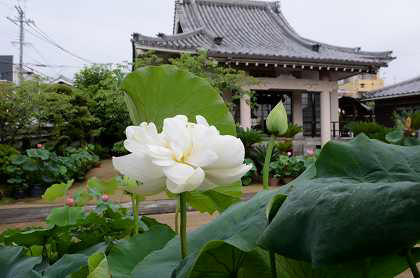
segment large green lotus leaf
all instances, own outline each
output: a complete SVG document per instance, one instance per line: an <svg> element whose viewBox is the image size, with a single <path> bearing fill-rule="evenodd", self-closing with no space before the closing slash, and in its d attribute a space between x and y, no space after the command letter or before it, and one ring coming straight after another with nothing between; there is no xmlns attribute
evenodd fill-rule
<svg viewBox="0 0 420 278"><path fill-rule="evenodd" d="M66 207L54 208L51 211L51 212L47 218L46 221L49 225L55 225L61 227L67 226L70 225L74 225L84 218L85 213L83 207L72 207L64 206Z"/></svg>
<svg viewBox="0 0 420 278"><path fill-rule="evenodd" d="M163 65L161 66L153 66L141 68L136 71L129 74L123 82L122 86L129 97L127 103L134 124L139 124L142 122L154 122L160 130L161 129L165 118L172 117L178 115L186 115L190 120L195 122L195 115L201 115L207 119L210 124L216 126L221 133L227 135L236 135L235 124L233 118L218 91L211 86L209 82L186 71L170 65Z"/></svg>
<svg viewBox="0 0 420 278"><path fill-rule="evenodd" d="M374 257L357 261L349 262L345 264L316 268L308 263L287 258L277 255L276 259L278 272L278 277L287 278L370 278L392 278L409 268L405 257L397 254L394 254L381 257ZM414 248L412 251L413 258L416 262L420 261L420 248Z"/></svg>
<svg viewBox="0 0 420 278"><path fill-rule="evenodd" d="M107 256L108 263L111 270L112 276L114 278L126 278L131 277L131 273L135 266L147 256L150 252L163 248L167 242L173 238L175 234L170 227L152 220L148 220L149 224L148 226L149 230L146 232L132 237L132 238L125 240L121 240L114 243Z"/></svg>
<svg viewBox="0 0 420 278"><path fill-rule="evenodd" d="M90 256L98 252L104 252L107 248L108 244L102 242L91 247L81 252L74 254L66 254L55 263L47 267L41 276L45 278L61 278L71 274L80 271L88 265L88 260Z"/></svg>
<svg viewBox="0 0 420 278"><path fill-rule="evenodd" d="M245 278L253 278L257 277L262 278L272 278L267 252L258 248L249 252L245 252L235 247L220 240L208 242L198 253L191 256L173 272L173 277L181 277L202 278L209 277L228 278L232 277Z"/></svg>
<svg viewBox="0 0 420 278"><path fill-rule="evenodd" d="M133 272L133 277L145 278L152 277L168 278L179 277L190 277L198 260L202 268L202 263L199 256L208 248L214 247L214 245L206 246L212 241L216 241L216 247L225 248L220 246L226 244L236 250L244 253L254 251L257 247L256 243L258 238L264 230L267 223L265 212L265 208L268 201L285 188L274 191L263 192L259 193L249 201L239 203L229 208L213 221L188 234L188 252L190 255L184 260L181 259L179 237L173 238L163 249L153 252L137 265ZM215 252L216 260L219 256L224 261L225 252ZM214 271L223 270L221 265L216 265ZM176 274L171 275L176 269ZM233 268L233 264L228 266Z"/></svg>
<svg viewBox="0 0 420 278"><path fill-rule="evenodd" d="M229 207L240 200L242 187L240 182L239 182L229 186L224 186L215 188L214 190L210 190L206 192L199 192L195 191L187 193L187 200L190 205L197 210L204 213L205 212L212 214L216 211L222 212Z"/></svg>
<svg viewBox="0 0 420 278"><path fill-rule="evenodd" d="M14 247L8 246L6 247L0 247L0 277L5 278L25 278L40 277L32 270L37 264L41 263L41 257L28 257L24 256L24 247Z"/></svg>
<svg viewBox="0 0 420 278"><path fill-rule="evenodd" d="M413 246L420 237L420 214L414 212L420 211L420 147L404 147L386 144L361 135L349 143L332 142L325 146L316 164L316 176L312 179L301 179L294 187L259 241L262 246L286 257L310 262L316 266L337 264L368 257L392 254L401 249Z"/></svg>
<svg viewBox="0 0 420 278"><path fill-rule="evenodd" d="M51 228L46 228L34 229L27 231L21 231L23 232L18 231L9 233L4 236L4 240L5 244L10 245L14 244L20 246L30 247L34 245L44 245L49 237L51 236L53 227L49 227Z"/></svg>

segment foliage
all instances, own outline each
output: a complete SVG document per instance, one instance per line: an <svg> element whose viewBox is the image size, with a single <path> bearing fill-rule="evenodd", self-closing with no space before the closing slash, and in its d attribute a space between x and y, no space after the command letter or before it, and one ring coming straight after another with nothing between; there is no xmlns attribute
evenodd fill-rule
<svg viewBox="0 0 420 278"><path fill-rule="evenodd" d="M415 113L411 116L412 120L412 128L416 130L419 130L420 128L420 112L417 112Z"/></svg>
<svg viewBox="0 0 420 278"><path fill-rule="evenodd" d="M86 216L86 220L77 224L60 227L55 226L45 229L33 229L25 231L10 230L3 233L4 243L11 246L0 247L0 272L3 277L38 277L55 278L66 277L71 274L75 277L88 277L89 269L93 273L97 266L93 262L97 254L102 254L100 262L106 257L105 267L112 273L112 277L128 277L135 265L151 252L161 248L174 237L174 233L168 226L157 223L156 221L146 217L142 218L140 234L129 239L123 239L127 234L125 228L127 220L120 215L126 215L117 211L108 210L100 214L92 212ZM20 244L20 247L11 247L16 244ZM42 251L34 254L33 250ZM11 256L12 252L19 255ZM17 276L19 272L24 276ZM105 277L92 275L91 277ZM7 258L13 259L6 261Z"/></svg>
<svg viewBox="0 0 420 278"><path fill-rule="evenodd" d="M8 168L11 164L11 157L18 154L19 153L16 149L11 146L2 144L0 144L0 184L6 184L7 176L5 173L7 166Z"/></svg>
<svg viewBox="0 0 420 278"><path fill-rule="evenodd" d="M292 157L282 155L275 161L271 162L270 167L270 169L271 175L277 178L281 178L290 177L296 178L297 177L304 172L306 168L305 165L304 159L303 159L299 157L292 156Z"/></svg>
<svg viewBox="0 0 420 278"><path fill-rule="evenodd" d="M114 144L111 150L112 154L115 156L121 156L129 154L127 153L129 152L125 149L123 141L119 141Z"/></svg>
<svg viewBox="0 0 420 278"><path fill-rule="evenodd" d="M281 154L287 154L289 152L293 151L293 142L290 140L281 140L283 141L278 141L275 143L275 147L280 153Z"/></svg>
<svg viewBox="0 0 420 278"><path fill-rule="evenodd" d="M238 128L237 129L237 136L242 142L244 144L246 157L249 157L253 145L259 143L263 140L263 132L252 129L245 129L240 127Z"/></svg>
<svg viewBox="0 0 420 278"><path fill-rule="evenodd" d="M242 177L242 182L243 186L246 186L251 184L254 178L257 173L257 169L254 163L251 159L245 159L244 163L248 165L252 165L252 167L248 173Z"/></svg>
<svg viewBox="0 0 420 278"><path fill-rule="evenodd" d="M346 125L347 129L351 130L351 131L355 137L362 133L363 133L370 138L379 140L383 142L387 142L385 138L387 133L391 131L391 129L385 127L375 122L351 122Z"/></svg>
<svg viewBox="0 0 420 278"><path fill-rule="evenodd" d="M417 133L415 128L414 128L412 119L410 115L405 118L401 119L397 118L396 120L396 124L394 130L388 133L385 138L389 143L398 145L409 146L420 145L420 140L417 139Z"/></svg>
<svg viewBox="0 0 420 278"><path fill-rule="evenodd" d="M48 142L54 147L59 147L57 143L63 142L62 137L67 137L69 141L77 141L81 143L85 142L95 135L98 119L94 118L89 111L88 105L91 100L83 93L73 88L47 84L35 79L35 81L25 81L20 86L0 85L0 140L3 142L8 142L15 145L23 141L21 149L31 148L34 140L46 140L38 138L48 138Z"/></svg>
<svg viewBox="0 0 420 278"><path fill-rule="evenodd" d="M296 135L302 132L303 132L303 128L295 124L291 123L289 123L288 128L285 134L282 135L282 137L290 138L294 138Z"/></svg>
<svg viewBox="0 0 420 278"><path fill-rule="evenodd" d="M59 156L55 153L41 148L37 149L28 149L24 154L13 154L7 158L11 162L7 167L3 168L6 178L6 183L11 186L14 192L22 192L27 190L36 185L46 188L51 185L59 182L63 180L67 181L73 179L82 180L86 172L97 164L99 160L97 156L93 155L84 149L68 149L69 153L65 156Z"/></svg>
<svg viewBox="0 0 420 278"><path fill-rule="evenodd" d="M209 224L189 234L189 256L181 261L178 238L171 240L163 249L153 252L137 265L133 272L133 277L203 277L203 273L212 276L222 275L228 277L272 277L269 266L268 253L258 246L278 252L275 258L279 277L323 277L346 278L379 277L390 278L405 270L408 266L404 258L399 252L401 248L408 248L418 240L417 222L411 212L416 210L419 203L411 193L405 195L406 203L399 198L394 203L393 198L384 198L375 194L363 195L364 191L375 187L379 189L386 179L390 179L389 186L395 187L395 192L413 189L418 178L418 174L412 173L405 163L406 159L417 169L418 165L413 154L419 151L418 147L404 148L396 146L389 150L388 145L360 137L349 143L342 144L330 142L323 150L318 162L292 183L276 190L259 193L251 200L234 205ZM309 263L294 260L280 255L290 256L302 253L305 259L310 261L314 253L316 259L321 254L332 250L339 252L332 256L328 256L335 264L315 268ZM361 199L359 204L340 210L341 206L346 206L346 199L334 201L334 197L348 186L352 189L352 194L346 193L347 198ZM369 186L359 186L372 172L372 168L376 170ZM312 195L322 187L331 199L321 202L324 194ZM396 169L396 172L380 171L383 162L389 163L387 169ZM415 262L420 260L420 252L417 247L413 251ZM294 211L292 204L300 201L305 203L295 207L300 212ZM412 187L397 185L393 186L393 183L410 183ZM340 183L342 187L328 193L329 188L338 186ZM362 201L364 196L379 200ZM398 161L384 157L401 157ZM275 205L269 205L274 198L278 200ZM274 220L268 225L267 215ZM289 216L288 222L279 222ZM402 232L400 224L407 228ZM311 245L321 247L312 250ZM408 209L399 209L402 204ZM319 238L322 232L326 239ZM282 195L288 193L287 199ZM322 216L328 219L321 221ZM400 217L392 217L396 213ZM315 205L309 207L306 203ZM356 239L363 242L353 242Z"/></svg>
<svg viewBox="0 0 420 278"><path fill-rule="evenodd" d="M309 261L315 266L343 263L364 258L396 253L412 247L419 240L420 224L411 214L420 208L420 199L416 197L420 191L419 180L420 164L417 158L420 153L420 147L402 147L371 140L362 135L347 144L331 143L325 146L316 164L316 174L314 178L296 183L284 203L263 235L260 241L264 247L293 259Z"/></svg>
<svg viewBox="0 0 420 278"><path fill-rule="evenodd" d="M265 159L267 149L268 145L267 143L263 143L255 146L253 148L250 152L249 156L254 162L259 172L262 170ZM273 150L272 154L271 161L277 160L281 153L275 144Z"/></svg>
<svg viewBox="0 0 420 278"><path fill-rule="evenodd" d="M98 121L96 128L98 129L97 136L97 142L104 146L111 148L114 143L120 141L124 138L124 133L125 129L130 123L129 115L124 101L124 97L121 88L121 83L125 75L121 67L113 68L101 65L94 65L85 68L75 75L75 87L84 92L91 100L89 104L89 111Z"/></svg>

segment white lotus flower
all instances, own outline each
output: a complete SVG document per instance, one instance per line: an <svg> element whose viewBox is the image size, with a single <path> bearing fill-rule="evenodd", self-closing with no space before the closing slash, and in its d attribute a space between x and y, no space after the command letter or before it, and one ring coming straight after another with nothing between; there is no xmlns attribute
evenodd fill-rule
<svg viewBox="0 0 420 278"><path fill-rule="evenodd" d="M229 185L237 181L250 170L251 166L244 164L244 147L240 139L227 135L221 135L215 126L209 126L205 118L201 116L196 116L196 123L188 122L187 116L180 115L164 120L163 130L160 134L153 123L143 123L138 126L131 126L126 129L127 140L123 143L125 147L131 154L125 156L113 158L113 165L120 173L143 183L136 192L143 195L153 195L166 189L175 194L195 190L206 191L218 186Z"/></svg>

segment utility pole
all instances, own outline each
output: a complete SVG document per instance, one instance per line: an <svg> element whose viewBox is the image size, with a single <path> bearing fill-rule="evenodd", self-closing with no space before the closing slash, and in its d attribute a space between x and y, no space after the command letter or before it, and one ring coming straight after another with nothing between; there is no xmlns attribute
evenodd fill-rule
<svg viewBox="0 0 420 278"><path fill-rule="evenodd" d="M19 45L19 84L21 84L24 78L23 77L24 73L23 66L24 62L23 61L24 56L25 34L24 24L28 24L32 22L31 20L27 19L26 18L24 10L19 6L15 6L15 10L16 9L18 13L17 17L13 19L9 17L6 18L15 24L18 25L19 29L19 41L13 43L18 43Z"/></svg>

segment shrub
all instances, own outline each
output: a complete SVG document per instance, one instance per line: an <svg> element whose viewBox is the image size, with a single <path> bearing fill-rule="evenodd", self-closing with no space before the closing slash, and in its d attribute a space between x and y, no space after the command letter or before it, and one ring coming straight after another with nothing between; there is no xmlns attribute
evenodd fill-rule
<svg viewBox="0 0 420 278"><path fill-rule="evenodd" d="M412 115L412 128L417 129L415 130L419 130L420 128L420 112L417 112Z"/></svg>
<svg viewBox="0 0 420 278"><path fill-rule="evenodd" d="M250 157L254 162L254 163L258 170L259 173L262 170L264 163L267 149L268 145L267 143L263 143L254 147L250 152ZM272 154L271 161L277 160L280 155L280 152L276 146L274 146Z"/></svg>
<svg viewBox="0 0 420 278"><path fill-rule="evenodd" d="M263 137L263 132L252 129L248 129L240 128L241 127L237 128L237 136L242 142L244 144L246 156L248 156L249 155L253 145L262 141Z"/></svg>
<svg viewBox="0 0 420 278"><path fill-rule="evenodd" d="M282 178L291 177L295 178L297 177L304 172L306 168L304 159L303 159L299 157L292 157L281 155L279 159L275 161L270 164L270 169L271 175L272 175L277 178Z"/></svg>
<svg viewBox="0 0 420 278"><path fill-rule="evenodd" d="M116 142L113 146L111 151L113 155L117 156L121 156L126 155L129 153L125 148L124 146L124 142L122 141Z"/></svg>
<svg viewBox="0 0 420 278"><path fill-rule="evenodd" d="M287 154L290 150L290 152L293 151L293 144L291 140L284 140L286 141L282 141L276 142L275 147L281 154Z"/></svg>
<svg viewBox="0 0 420 278"><path fill-rule="evenodd" d="M0 144L0 185L2 185L6 184L7 175L5 174L5 170L11 163L10 158L12 155L16 155L19 153L16 149L11 146L8 145Z"/></svg>
<svg viewBox="0 0 420 278"><path fill-rule="evenodd" d="M286 133L283 135L281 136L284 137L289 138L293 138L298 134L302 132L303 132L303 128L295 124L293 124L289 123L288 129Z"/></svg>
<svg viewBox="0 0 420 278"><path fill-rule="evenodd" d="M363 133L372 139L376 139L385 142L387 142L385 138L387 133L391 131L391 129L383 126L375 122L351 122L345 126L346 128L350 129L355 137L360 134Z"/></svg>
<svg viewBox="0 0 420 278"><path fill-rule="evenodd" d="M82 180L88 170L97 165L99 159L96 155L92 154L85 149L67 148L65 156L59 156L55 153L42 148L38 149L29 149L23 154L13 154L8 157L10 163L4 169L4 173L6 180L6 184L10 186L13 193L22 193L27 191L36 185L45 188L55 183L61 182L63 180L69 180L73 179Z"/></svg>
<svg viewBox="0 0 420 278"><path fill-rule="evenodd" d="M247 174L243 176L241 180L243 186L247 186L251 184L252 183L255 176L257 172L257 169L254 163L251 159L245 159L244 163L248 165L252 165L252 167L247 173Z"/></svg>

